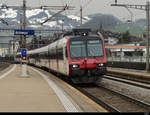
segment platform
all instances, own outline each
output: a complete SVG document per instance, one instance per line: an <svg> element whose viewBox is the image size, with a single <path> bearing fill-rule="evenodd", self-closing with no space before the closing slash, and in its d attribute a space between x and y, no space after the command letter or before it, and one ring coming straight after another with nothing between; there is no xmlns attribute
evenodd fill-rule
<svg viewBox="0 0 150 115"><path fill-rule="evenodd" d="M23 67L19 64L15 65L11 65L7 68L1 71L0 72L0 112L107 112L106 110L97 104L81 93L61 80L55 77L51 74L42 70L28 66L27 68L27 72L29 76L25 77L21 77L21 67Z"/></svg>

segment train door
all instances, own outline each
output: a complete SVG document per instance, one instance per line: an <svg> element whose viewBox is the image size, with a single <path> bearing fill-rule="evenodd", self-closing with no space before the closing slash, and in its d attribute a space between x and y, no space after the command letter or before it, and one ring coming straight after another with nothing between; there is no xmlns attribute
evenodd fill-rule
<svg viewBox="0 0 150 115"><path fill-rule="evenodd" d="M63 54L64 60L64 68L63 66L64 70L64 72L67 76L69 73L69 69L68 60L67 47L63 47L63 52L64 56Z"/></svg>

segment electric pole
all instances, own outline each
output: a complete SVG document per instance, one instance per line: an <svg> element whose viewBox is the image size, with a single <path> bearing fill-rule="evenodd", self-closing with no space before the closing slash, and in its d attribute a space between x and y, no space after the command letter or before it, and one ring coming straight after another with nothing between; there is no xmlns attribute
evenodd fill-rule
<svg viewBox="0 0 150 115"><path fill-rule="evenodd" d="M149 53L149 35L150 27L149 29L150 24L150 20L148 19L150 19L149 15L150 11L149 13L150 8L150 4L148 0L146 10L147 24L147 45L146 50L147 48L146 52L147 50L146 63L146 69L148 73L150 71L149 68L149 56L150 58Z"/></svg>
<svg viewBox="0 0 150 115"><path fill-rule="evenodd" d="M82 16L83 14L82 13L83 9L82 11L82 6L80 6L80 27L82 24Z"/></svg>
<svg viewBox="0 0 150 115"><path fill-rule="evenodd" d="M63 30L64 26L63 28L64 20L63 18L62 21L62 33L64 32L64 28Z"/></svg>
<svg viewBox="0 0 150 115"><path fill-rule="evenodd" d="M149 53L149 41L150 43L149 38L150 34L149 36L150 26L149 28L150 24L150 13L149 15L150 11L149 12L150 8L150 2L148 1L147 0L146 5L135 5L123 4L119 4L118 5L117 0L115 0L115 4L111 4L111 6L116 6L120 7L131 8L135 9L142 10L146 11L146 15L147 25L147 38L146 53L146 71L149 72L150 72L149 61L150 54Z"/></svg>
<svg viewBox="0 0 150 115"><path fill-rule="evenodd" d="M23 0L23 29L26 30L26 0ZM23 46L25 49L26 47L26 35L24 35Z"/></svg>
<svg viewBox="0 0 150 115"><path fill-rule="evenodd" d="M23 23L21 22L23 22L22 18L22 14L20 12L20 30L24 29L22 27ZM22 48L23 41L23 38L21 34L20 37L21 41L20 39L21 43L19 44Z"/></svg>

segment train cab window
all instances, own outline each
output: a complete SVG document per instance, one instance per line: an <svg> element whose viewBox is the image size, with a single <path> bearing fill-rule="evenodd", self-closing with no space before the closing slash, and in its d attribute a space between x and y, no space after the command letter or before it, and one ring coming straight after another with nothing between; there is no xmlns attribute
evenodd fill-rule
<svg viewBox="0 0 150 115"><path fill-rule="evenodd" d="M86 46L85 41L71 41L70 44L70 55L72 59L82 58L86 57Z"/></svg>
<svg viewBox="0 0 150 115"><path fill-rule="evenodd" d="M104 55L103 48L103 44L101 40L88 40L87 43L87 47L88 57L94 57L92 56L97 57L103 57Z"/></svg>

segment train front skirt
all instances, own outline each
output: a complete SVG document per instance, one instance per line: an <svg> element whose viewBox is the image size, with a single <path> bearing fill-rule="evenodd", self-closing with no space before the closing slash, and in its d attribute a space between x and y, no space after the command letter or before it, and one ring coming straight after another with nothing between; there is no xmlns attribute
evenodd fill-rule
<svg viewBox="0 0 150 115"><path fill-rule="evenodd" d="M76 70L72 70L72 75L70 76L72 81L74 81L72 82L76 84L81 83L95 83L101 79L102 79L104 74L106 73L106 69L104 68L102 69L98 69L84 70L79 70L81 69Z"/></svg>

